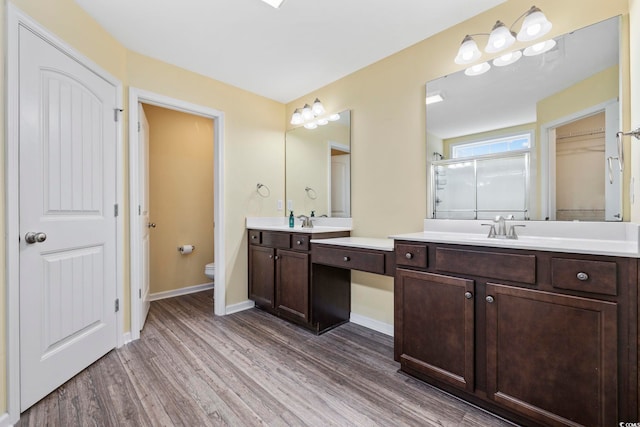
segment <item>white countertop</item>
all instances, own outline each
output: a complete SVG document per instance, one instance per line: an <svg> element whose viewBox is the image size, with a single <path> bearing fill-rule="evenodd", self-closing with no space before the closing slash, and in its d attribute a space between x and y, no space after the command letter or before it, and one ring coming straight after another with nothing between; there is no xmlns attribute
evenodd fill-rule
<svg viewBox="0 0 640 427"><path fill-rule="evenodd" d="M282 231L299 233L314 234L349 231L352 231L352 222L351 218L334 218L316 217L312 218L314 226L311 228L303 228L299 219L295 218L295 225L292 229L288 225L288 217L246 217L246 228L251 229L271 231Z"/></svg>
<svg viewBox="0 0 640 427"><path fill-rule="evenodd" d="M497 247L601 255L640 258L639 234L640 230L640 224L630 223L583 222L508 221L507 224L522 224L526 226L517 228L518 240L487 237L487 228L479 225L490 221L446 220L425 220L425 229L421 232L395 235L390 237L397 240L459 244L478 246Z"/></svg>
<svg viewBox="0 0 640 427"><path fill-rule="evenodd" d="M343 237L339 238L317 239L310 239L310 243L329 245L342 246L346 247L379 250L392 252L394 249L394 242L392 239L384 238L353 237Z"/></svg>

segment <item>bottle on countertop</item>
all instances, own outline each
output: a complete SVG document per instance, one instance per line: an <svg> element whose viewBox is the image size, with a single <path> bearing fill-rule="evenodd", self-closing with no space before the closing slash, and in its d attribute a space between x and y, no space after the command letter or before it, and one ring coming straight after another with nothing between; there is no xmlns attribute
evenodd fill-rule
<svg viewBox="0 0 640 427"><path fill-rule="evenodd" d="M294 223L295 219L294 216L293 211L290 211L289 220L289 228L294 228Z"/></svg>

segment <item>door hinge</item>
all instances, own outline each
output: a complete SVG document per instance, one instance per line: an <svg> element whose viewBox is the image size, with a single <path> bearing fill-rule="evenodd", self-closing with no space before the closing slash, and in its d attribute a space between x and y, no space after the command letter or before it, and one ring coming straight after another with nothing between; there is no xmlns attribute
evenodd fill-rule
<svg viewBox="0 0 640 427"><path fill-rule="evenodd" d="M141 125L139 121L138 123L138 132L142 131L141 130Z"/></svg>
<svg viewBox="0 0 640 427"><path fill-rule="evenodd" d="M116 313L119 312L119 299L116 299L115 302L115 311Z"/></svg>
<svg viewBox="0 0 640 427"><path fill-rule="evenodd" d="M119 113L123 112L123 109L115 108L114 111L114 121L117 122L119 121Z"/></svg>
<svg viewBox="0 0 640 427"><path fill-rule="evenodd" d="M117 217L118 217L119 213L119 208L118 204L115 204L114 207L114 216Z"/></svg>
<svg viewBox="0 0 640 427"><path fill-rule="evenodd" d="M138 209L138 214L141 215L141 207L139 204Z"/></svg>
<svg viewBox="0 0 640 427"><path fill-rule="evenodd" d="M139 299L143 298L142 297L141 289L139 289Z"/></svg>

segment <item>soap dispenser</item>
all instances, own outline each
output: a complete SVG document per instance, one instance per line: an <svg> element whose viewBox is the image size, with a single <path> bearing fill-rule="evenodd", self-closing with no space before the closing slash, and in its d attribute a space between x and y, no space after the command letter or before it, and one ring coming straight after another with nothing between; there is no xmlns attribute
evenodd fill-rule
<svg viewBox="0 0 640 427"><path fill-rule="evenodd" d="M289 228L294 228L294 223L295 219L294 216L293 211L290 211L289 220Z"/></svg>

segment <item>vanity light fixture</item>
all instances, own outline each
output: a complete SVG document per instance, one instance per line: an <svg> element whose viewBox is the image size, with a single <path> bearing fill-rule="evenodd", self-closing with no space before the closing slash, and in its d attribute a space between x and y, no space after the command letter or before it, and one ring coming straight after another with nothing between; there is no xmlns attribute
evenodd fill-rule
<svg viewBox="0 0 640 427"><path fill-rule="evenodd" d="M284 1L285 0L261 0L264 2L277 9L278 8L281 6Z"/></svg>
<svg viewBox="0 0 640 427"><path fill-rule="evenodd" d="M548 33L552 27L551 23L542 12L539 8L533 5L530 9L516 19L509 29L501 20L497 20L490 33L478 33L465 36L454 60L455 63L463 65L473 63L482 56L473 36L485 35L489 36L487 44L484 50L488 53L497 53L507 49L517 40L523 42L535 40ZM520 31L517 34L511 29L524 17Z"/></svg>
<svg viewBox="0 0 640 427"><path fill-rule="evenodd" d="M312 105L306 104L301 108L296 108L291 118L290 123L293 125L303 125L307 129L314 129L319 126L323 126L327 124L331 121L335 121L341 118L338 112L324 117L326 111L321 101L316 97Z"/></svg>

